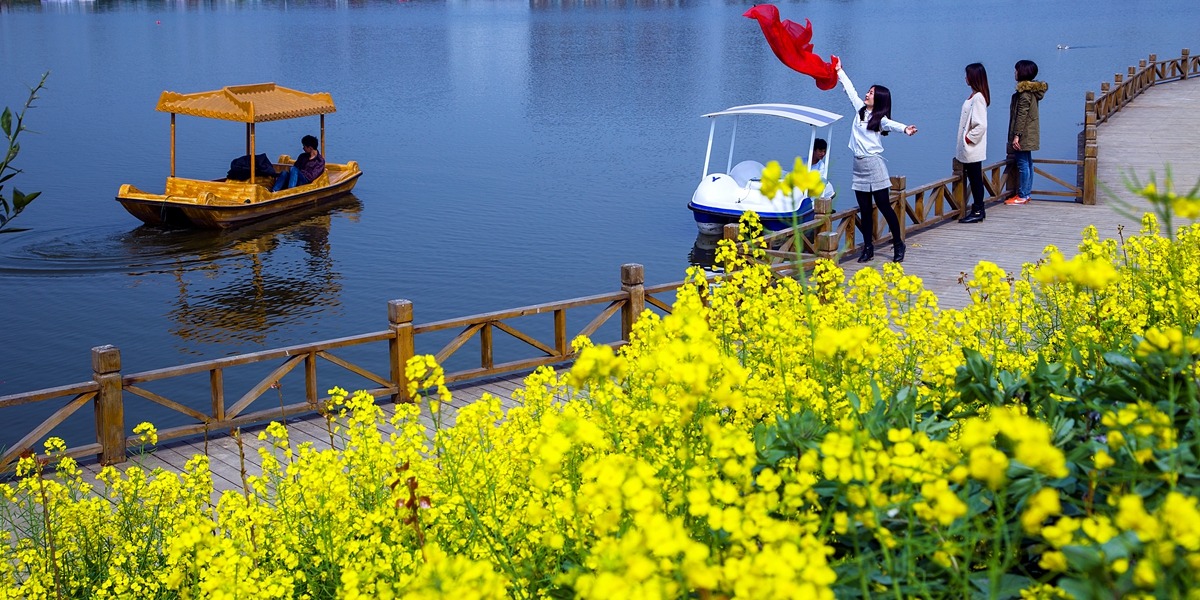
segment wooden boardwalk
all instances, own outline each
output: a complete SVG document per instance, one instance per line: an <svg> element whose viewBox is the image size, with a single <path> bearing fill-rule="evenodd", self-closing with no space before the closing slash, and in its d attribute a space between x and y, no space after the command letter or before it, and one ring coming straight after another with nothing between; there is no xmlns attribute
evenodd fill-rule
<svg viewBox="0 0 1200 600"><path fill-rule="evenodd" d="M1093 207L1067 201L1034 201L1025 206L988 205L986 221L976 224L947 223L909 237L907 254L903 264L906 273L922 277L927 289L937 293L942 308L961 308L970 300L958 277L963 273L970 274L978 261L990 261L1011 273L1019 273L1022 264L1039 260L1046 245L1055 245L1068 257L1075 255L1083 228L1094 224L1103 239L1118 236L1118 226L1136 233L1141 223L1118 213L1107 191L1102 188ZM1200 121L1178 118L1200 102L1200 79L1191 79L1152 87L1098 128L1098 179L1119 198L1147 210L1148 204L1129 195L1122 181L1122 171L1131 171L1144 181L1152 169L1162 179L1165 164L1170 164L1181 191L1186 191L1200 179ZM842 263L848 278L866 265L878 268L891 259L891 246L878 247L874 262L858 265L851 256Z"/></svg>
<svg viewBox="0 0 1200 600"><path fill-rule="evenodd" d="M1115 237L1120 227L1136 232L1139 219L1119 215L1107 190L1100 194L1094 207L1071 202L1037 201L1025 206L989 205L986 222L968 225L951 222L909 236L905 271L923 278L927 288L938 294L942 308L965 306L969 298L959 281L960 273L970 273L979 260L988 260L1015 274L1023 263L1039 260L1046 245L1053 244L1069 256L1075 253L1082 229L1094 224L1102 237ZM1121 172L1128 169L1144 179L1151 170L1161 173L1165 164L1170 163L1178 180L1186 190L1200 178L1200 122L1179 118L1200 101L1200 78L1151 88L1098 128L1098 177L1105 187L1124 200L1146 207L1125 191ZM166 443L151 454L130 458L148 468L160 467L178 473L195 454L208 453L216 491L242 490L242 461L236 441L227 435L205 439L194 438ZM525 372L476 381L453 387L454 401L442 410L445 422L452 423L455 409L489 394L499 397L507 407L513 406L512 393L521 387ZM323 418L316 414L288 419L289 434L295 444L310 442L316 449L330 448L331 440ZM258 434L263 426L246 429L242 438L246 473L259 473ZM880 267L890 256L890 248L882 247L875 261L864 266ZM93 482L101 467L94 463L84 465L85 476ZM843 264L849 276L863 267L850 257ZM380 402L386 414L391 414L391 404ZM385 424L382 435L391 433Z"/></svg>

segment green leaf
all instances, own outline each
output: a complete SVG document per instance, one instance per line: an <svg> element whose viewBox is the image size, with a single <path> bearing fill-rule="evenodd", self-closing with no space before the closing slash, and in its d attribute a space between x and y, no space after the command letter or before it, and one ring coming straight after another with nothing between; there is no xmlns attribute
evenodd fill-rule
<svg viewBox="0 0 1200 600"><path fill-rule="evenodd" d="M17 191L14 187L14 199L13 203L15 212L19 213L30 203L39 196L41 192L34 192L27 195L23 195L19 202L16 197Z"/></svg>
<svg viewBox="0 0 1200 600"><path fill-rule="evenodd" d="M1061 550L1066 557L1069 565L1073 570L1081 572L1090 572L1102 566L1103 564L1103 558L1095 548L1075 545L1070 545L1062 548Z"/></svg>
<svg viewBox="0 0 1200 600"><path fill-rule="evenodd" d="M1138 368L1136 364L1126 355L1114 352L1104 353L1103 357L1106 363L1113 367L1122 367L1133 370L1137 370Z"/></svg>
<svg viewBox="0 0 1200 600"><path fill-rule="evenodd" d="M1141 546L1135 532L1128 531L1114 537L1107 542L1101 545L1101 550L1104 554L1106 560L1113 561L1123 558L1128 558L1131 552L1140 548Z"/></svg>
<svg viewBox="0 0 1200 600"><path fill-rule="evenodd" d="M1058 581L1058 587L1075 598L1075 600L1093 600L1097 597L1094 592L1094 586L1088 582L1075 579L1063 578Z"/></svg>
<svg viewBox="0 0 1200 600"><path fill-rule="evenodd" d="M1022 590L1032 585L1033 581L1028 577L1019 575L1005 574L1000 577L999 588L994 600L1006 600L1012 598L1018 598ZM973 597L982 598L986 599L990 597L991 585L991 580L987 577L972 578L971 581L982 593L973 594Z"/></svg>
<svg viewBox="0 0 1200 600"><path fill-rule="evenodd" d="M861 404L860 400L856 394L852 392L847 392L847 397L849 401L852 406L856 411L861 410Z"/></svg>
<svg viewBox="0 0 1200 600"><path fill-rule="evenodd" d="M0 127L6 136L11 136L11 124L12 116L10 110L6 107L0 117Z"/></svg>

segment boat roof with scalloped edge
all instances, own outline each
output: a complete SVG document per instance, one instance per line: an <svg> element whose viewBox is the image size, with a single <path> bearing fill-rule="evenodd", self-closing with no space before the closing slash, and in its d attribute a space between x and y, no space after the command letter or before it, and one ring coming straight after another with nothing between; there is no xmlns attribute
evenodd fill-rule
<svg viewBox="0 0 1200 600"><path fill-rule="evenodd" d="M164 91L160 97L156 110L164 112L247 123L257 123L320 115L336 112L336 108L331 96L325 92L311 94L279 86L273 83L257 84L225 87L219 90L186 94Z"/></svg>

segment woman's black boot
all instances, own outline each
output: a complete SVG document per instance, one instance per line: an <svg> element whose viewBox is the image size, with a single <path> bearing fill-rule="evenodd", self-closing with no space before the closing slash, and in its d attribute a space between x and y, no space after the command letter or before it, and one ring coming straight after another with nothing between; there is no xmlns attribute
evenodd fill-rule
<svg viewBox="0 0 1200 600"><path fill-rule="evenodd" d="M868 262L873 259L874 253L873 245L864 245L862 252L860 256L857 260L857 262L862 263Z"/></svg>
<svg viewBox="0 0 1200 600"><path fill-rule="evenodd" d="M899 263L903 262L905 256L906 246L903 242L901 242L894 245L894 255L893 262Z"/></svg>
<svg viewBox="0 0 1200 600"><path fill-rule="evenodd" d="M985 218L985 213L983 208L975 209L973 208L967 216L959 220L960 223L975 223L982 222Z"/></svg>

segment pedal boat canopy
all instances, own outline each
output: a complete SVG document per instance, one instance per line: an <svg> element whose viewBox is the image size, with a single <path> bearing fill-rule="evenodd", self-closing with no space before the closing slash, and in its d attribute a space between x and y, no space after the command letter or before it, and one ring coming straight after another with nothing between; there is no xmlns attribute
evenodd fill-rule
<svg viewBox="0 0 1200 600"><path fill-rule="evenodd" d="M341 165L328 162L325 140L325 116L337 110L329 93L308 93L268 83L225 87L219 90L186 94L163 91L155 110L171 114L170 172L164 195L148 194L128 184L122 185L117 199L135 216L149 224L171 224L222 228L259 220L296 208L307 207L350 191L361 173L355 160ZM250 160L250 177L249 181L201 180L176 177L176 114L246 123L246 155L256 156L256 123L316 116L320 118L320 153L326 160L326 171L315 182L278 192L270 191L277 174L295 162L287 155L281 155L273 173L256 173L255 160Z"/></svg>
<svg viewBox="0 0 1200 600"><path fill-rule="evenodd" d="M813 209L811 199L784 196L781 190L772 198L765 198L760 191L760 178L764 165L755 160L743 160L735 166L733 161L738 122L742 116L767 116L781 118L809 125L811 130L808 142L808 164L812 164L813 149L818 129L827 128L827 141L833 142L832 127L842 116L825 110L799 105L768 103L738 106L702 115L711 121L702 179L688 206L693 213L698 227L702 233L719 235L724 224L738 221L743 212L754 210L768 229L779 229L812 219ZM709 173L717 117L734 116L727 166L724 173ZM828 160L822 164L821 175L823 180L828 180Z"/></svg>

